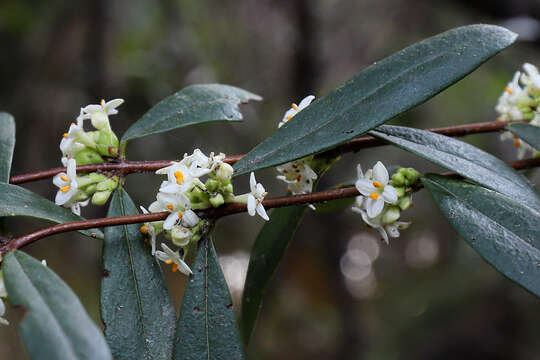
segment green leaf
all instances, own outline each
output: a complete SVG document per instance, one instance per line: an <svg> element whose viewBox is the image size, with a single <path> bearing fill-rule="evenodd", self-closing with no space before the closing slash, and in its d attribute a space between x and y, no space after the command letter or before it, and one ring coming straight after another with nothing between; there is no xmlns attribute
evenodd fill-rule
<svg viewBox="0 0 540 360"><path fill-rule="evenodd" d="M522 123L514 123L507 126L507 130L517 136L522 140L537 150L540 150L540 126L536 126L528 124Z"/></svg>
<svg viewBox="0 0 540 360"><path fill-rule="evenodd" d="M526 179L502 161L495 157L471 145L449 137L423 130L394 126L381 126L375 131L371 131L370 134L451 170L477 183L509 196L517 201L536 209L540 209L540 199L537 193L530 185Z"/></svg>
<svg viewBox="0 0 540 360"><path fill-rule="evenodd" d="M441 211L461 237L487 261L502 273L536 295L540 297L540 212L526 206L520 202L501 194L479 186L437 175L430 175L422 179L424 185L428 190Z"/></svg>
<svg viewBox="0 0 540 360"><path fill-rule="evenodd" d="M253 100L261 100L260 96L235 87L218 84L205 84L201 85L193 85L185 88L166 98L153 107L128 129L122 137L122 142L195 124L218 121L237 121L242 120L242 116L238 109L238 104Z"/></svg>
<svg viewBox="0 0 540 360"><path fill-rule="evenodd" d="M2 268L10 303L15 306L21 306L27 311L19 326L20 331L27 353L31 359L49 360L98 359L113 359L101 332L89 317L79 300L66 283L61 280L54 272L35 259L20 251L14 251L7 254L4 258Z"/></svg>
<svg viewBox="0 0 540 360"><path fill-rule="evenodd" d="M9 181L10 172L15 142L15 122L12 116L8 113L0 112L0 182L8 183Z"/></svg>
<svg viewBox="0 0 540 360"><path fill-rule="evenodd" d="M189 277L188 284L185 290L177 330L174 360L214 359L243 359L244 357L230 294L213 246L212 241L208 238L202 238L199 243L196 259L193 268L193 274Z"/></svg>
<svg viewBox="0 0 540 360"><path fill-rule="evenodd" d="M175 310L157 260L152 256L150 247L145 244L139 230L140 224L106 227L103 254L103 277L101 285L101 308L102 318L105 325L105 335L115 359L133 360L138 359L171 359L176 317ZM124 190L120 188L113 194L107 217L121 216L138 214L137 208Z"/></svg>
<svg viewBox="0 0 540 360"><path fill-rule="evenodd" d="M387 121L427 100L465 76L491 57L514 42L517 35L501 27L489 25L472 25L454 29L419 42L369 67L335 90L304 109L272 135L265 140L234 165L236 176L260 169L277 165L331 148L367 131Z"/></svg>
<svg viewBox="0 0 540 360"><path fill-rule="evenodd" d="M0 217L7 216L25 216L48 220L57 223L61 223L84 220L85 219L74 214L69 210L58 205L24 188L15 185L0 183ZM103 238L103 233L97 229L92 229L88 230L81 230L80 232L86 235L96 238Z"/></svg>
<svg viewBox="0 0 540 360"><path fill-rule="evenodd" d="M292 206L272 210L269 221L265 223L252 247L242 300L242 309L241 326L243 341L247 345L255 326L258 315L262 306L262 301L266 288L282 258L300 223L307 207L305 206Z"/></svg>

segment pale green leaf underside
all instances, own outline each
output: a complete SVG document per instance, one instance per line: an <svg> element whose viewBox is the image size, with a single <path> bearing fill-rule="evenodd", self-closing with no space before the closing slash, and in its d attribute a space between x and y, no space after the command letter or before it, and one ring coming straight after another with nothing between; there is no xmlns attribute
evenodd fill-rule
<svg viewBox="0 0 540 360"><path fill-rule="evenodd" d="M176 317L174 308L157 260L152 256L150 247L144 243L142 235L139 230L140 224L106 227L103 251L103 277L101 285L101 312L107 341L116 360L171 359ZM123 189L119 188L113 194L107 217L121 216L138 214L137 208L129 196Z"/></svg>
<svg viewBox="0 0 540 360"><path fill-rule="evenodd" d="M51 270L35 259L19 251L9 252L4 258L2 268L10 304L23 307L26 313L19 326L21 335L27 353L31 359L40 360L98 360L113 359L101 332L89 317L79 300L69 287Z"/></svg>
<svg viewBox="0 0 540 360"><path fill-rule="evenodd" d="M74 214L69 210L58 205L24 188L15 185L0 183L0 217L9 216L24 216L37 218L47 220L58 223L63 223L83 220L85 219ZM81 230L80 232L86 235L97 238L103 238L103 233L97 229L92 229L88 230Z"/></svg>
<svg viewBox="0 0 540 360"><path fill-rule="evenodd" d="M437 175L427 175L422 180L425 187L431 194L438 207L454 228L485 260L506 276L540 297L540 212L497 192L479 186Z"/></svg>
<svg viewBox="0 0 540 360"><path fill-rule="evenodd" d="M169 96L153 107L129 128L122 137L122 142L191 125L217 121L237 121L242 120L242 115L238 109L238 105L252 100L261 100L261 97L236 87L218 84L204 84L189 86Z"/></svg>
<svg viewBox="0 0 540 360"><path fill-rule="evenodd" d="M489 25L471 25L454 29L419 42L369 67L350 80L327 95L311 104L264 141L253 149L235 165L235 176L284 163L334 147L379 125L427 100L465 76L491 57L514 42L517 35L501 27Z"/></svg>

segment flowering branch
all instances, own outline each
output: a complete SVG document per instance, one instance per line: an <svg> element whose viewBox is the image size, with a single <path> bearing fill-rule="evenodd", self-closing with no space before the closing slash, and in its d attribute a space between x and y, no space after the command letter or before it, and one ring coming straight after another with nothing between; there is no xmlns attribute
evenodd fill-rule
<svg viewBox="0 0 540 360"><path fill-rule="evenodd" d="M152 172L170 165L171 160L158 160L156 161L115 161L103 164L97 164L77 166L77 173L88 173L97 171L106 172L113 172L125 175L140 172ZM499 121L485 122L439 128L427 129L429 131L451 137L459 137L474 134L493 132L503 130L509 123L516 122L524 122L525 120L503 122ZM382 141L369 136L354 139L324 153L325 156L334 157L341 155L348 152L355 152L361 149L387 145ZM61 172L65 171L65 168L55 168L36 172L11 176L10 181L11 184L18 184L50 178ZM224 162L233 164L242 158L244 155L235 155L224 158Z"/></svg>
<svg viewBox="0 0 540 360"><path fill-rule="evenodd" d="M101 227L157 221L163 220L171 213L166 211L154 213L85 220L60 224L55 225L32 232L17 238L9 239L3 239L4 245L0 247L0 257L9 251L20 248L40 239L49 236L60 233ZM317 203L344 198L359 196L360 194L356 188L352 186L300 195L270 198L263 201L263 205L266 209L290 206ZM229 203L220 207L197 211L198 215L204 218L215 220L222 217L247 211L247 205L239 203ZM517 170L521 170L540 166L540 158L532 158L508 163L508 165ZM455 176L455 173L443 173L447 176Z"/></svg>

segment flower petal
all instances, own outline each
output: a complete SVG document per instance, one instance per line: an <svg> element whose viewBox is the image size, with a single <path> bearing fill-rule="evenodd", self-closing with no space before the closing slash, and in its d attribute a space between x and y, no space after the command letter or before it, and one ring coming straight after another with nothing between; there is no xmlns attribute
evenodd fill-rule
<svg viewBox="0 0 540 360"><path fill-rule="evenodd" d="M366 208L368 217L373 218L374 218L379 215L382 211L384 207L384 203L383 199L379 198L375 200L371 198L367 198L366 204Z"/></svg>
<svg viewBox="0 0 540 360"><path fill-rule="evenodd" d="M170 230L175 224L178 218L178 212L173 212L166 218L163 224L163 228L166 230Z"/></svg>
<svg viewBox="0 0 540 360"><path fill-rule="evenodd" d="M369 196L369 195L377 190L373 184L373 182L369 180L365 179L360 179L355 182L355 186L358 191L363 195L365 196Z"/></svg>
<svg viewBox="0 0 540 360"><path fill-rule="evenodd" d="M396 203L398 200L398 195L396 190L393 186L389 185L386 185L384 189L382 196L385 202L392 204Z"/></svg>
<svg viewBox="0 0 540 360"><path fill-rule="evenodd" d="M248 194L247 203L247 207L248 213L250 216L254 216L255 214L256 201L253 195L252 194Z"/></svg>
<svg viewBox="0 0 540 360"><path fill-rule="evenodd" d="M311 95L309 95L302 99L298 106L299 110L301 110L310 105L311 103L315 98L315 96Z"/></svg>
<svg viewBox="0 0 540 360"><path fill-rule="evenodd" d="M262 218L267 221L269 220L269 218L263 205L261 204L263 203L259 203L256 208L257 213L262 217L260 218Z"/></svg>
<svg viewBox="0 0 540 360"><path fill-rule="evenodd" d="M256 181L255 176L253 172L251 172L250 177L250 188L251 192L254 192L256 187Z"/></svg>
<svg viewBox="0 0 540 360"><path fill-rule="evenodd" d="M383 164L379 161L378 161L373 168L373 174L374 180L378 181L379 182L384 186L388 183L389 179L389 175L387 170Z"/></svg>

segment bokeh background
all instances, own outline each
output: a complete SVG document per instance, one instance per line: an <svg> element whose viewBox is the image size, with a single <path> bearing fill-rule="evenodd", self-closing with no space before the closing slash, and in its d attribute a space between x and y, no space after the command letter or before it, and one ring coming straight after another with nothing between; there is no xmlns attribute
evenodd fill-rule
<svg viewBox="0 0 540 360"><path fill-rule="evenodd" d="M221 82L244 88L265 97L263 102L243 106L244 123L198 126L136 140L127 148L129 160L174 159L198 146L206 152L244 153L274 131L285 109L308 94L321 96L376 61L416 41L457 26L475 23L503 24L520 34L520 40L474 73L435 98L392 122L422 128L495 120L494 105L503 88L524 61L540 65L540 4L537 0L489 1L476 0L428 1L382 0L377 1L239 0L232 2L204 0L120 1L86 0L77 2L2 0L0 4L0 109L13 113L17 122L17 139L12 174L60 166L59 140L82 106L117 97L127 99L119 114L111 118L112 126L119 135L160 99L193 83ZM500 275L460 239L441 216L425 191L415 195L415 206L402 217L413 220L412 227L386 247L374 231L367 230L358 216L348 210L327 216L308 212L268 290L261 316L247 352L252 359L538 359L540 352L540 305L538 299ZM44 239L24 250L43 260L73 288L96 323L100 324L98 294L101 275L101 242L72 233ZM219 222L215 236L216 246L238 310L250 248L263 221L238 214ZM344 156L321 183L321 188L353 180L357 163L370 168L378 159L391 165L413 166L422 171L440 171L437 167L397 149L384 147ZM24 311L7 308L13 326L0 328L0 359L25 359L24 350L15 328ZM152 174L131 174L126 187L137 204L147 205L153 200L160 180ZM500 142L497 134L469 136L465 140L509 161L517 156L511 144ZM186 277L163 270L177 307L181 302ZM27 219L8 219L10 233L21 234L45 225L41 222ZM274 197L284 193L284 186L276 181L274 170L266 170L257 175ZM49 180L24 186L52 200L56 189ZM85 217L104 217L107 208L87 207L82 212ZM238 192L247 190L247 179L241 178L235 186ZM538 173L530 170L527 174L538 182Z"/></svg>

